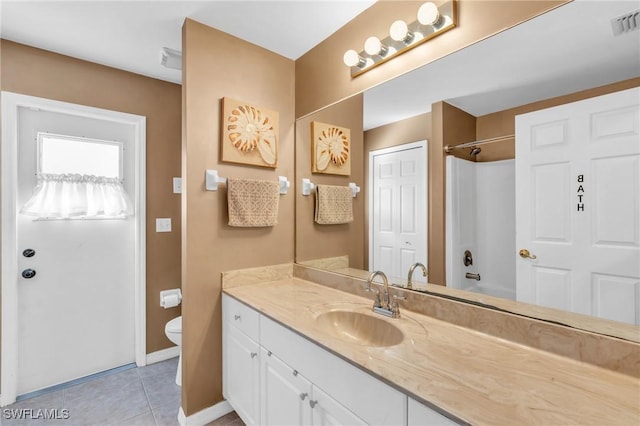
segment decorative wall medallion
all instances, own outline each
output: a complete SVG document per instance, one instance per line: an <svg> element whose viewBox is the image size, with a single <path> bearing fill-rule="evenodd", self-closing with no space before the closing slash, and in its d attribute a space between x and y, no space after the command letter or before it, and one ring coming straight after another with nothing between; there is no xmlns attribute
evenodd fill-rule
<svg viewBox="0 0 640 426"><path fill-rule="evenodd" d="M329 124L313 121L311 125L312 153L312 172L317 173L321 173L343 175L349 176L351 171L351 155L350 150L351 146L350 133L350 129Z"/></svg>
<svg viewBox="0 0 640 426"><path fill-rule="evenodd" d="M279 129L278 122L279 116L278 112L225 97L222 101L223 118L222 123L222 130L221 157L222 161L260 166L273 168L277 167L277 149Z"/></svg>

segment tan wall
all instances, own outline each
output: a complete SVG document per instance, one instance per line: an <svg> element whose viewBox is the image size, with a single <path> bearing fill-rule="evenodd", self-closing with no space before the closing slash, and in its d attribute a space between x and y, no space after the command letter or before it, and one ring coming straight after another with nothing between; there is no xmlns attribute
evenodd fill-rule
<svg viewBox="0 0 640 426"><path fill-rule="evenodd" d="M181 232L178 225L180 218L180 196L172 193L172 177L180 175L180 86L170 83L99 65L8 41L1 40L1 90L146 116L147 120L147 172L146 227L147 263L146 346L149 353L173 346L163 333L166 322L180 314L180 308L164 309L159 306L159 291L166 289L180 287L180 244ZM155 217L171 217L174 224L173 233L155 233Z"/></svg>
<svg viewBox="0 0 640 426"><path fill-rule="evenodd" d="M476 118L469 114L445 102L439 102L432 105L432 123L433 129L431 142L429 146L429 203L428 207L429 215L429 223L428 248L429 252L428 266L430 283L446 285L445 260L446 251L445 238L445 208L446 204L445 191L445 154L443 148L447 145L454 145L475 140Z"/></svg>
<svg viewBox="0 0 640 426"><path fill-rule="evenodd" d="M364 247L365 267L369 264L369 198L369 189L366 184L368 180L369 172L369 152L404 144L425 140L430 144L432 131L431 113L425 113L413 117L365 131L364 136L364 167L365 185L363 185L365 196L365 243Z"/></svg>
<svg viewBox="0 0 640 426"><path fill-rule="evenodd" d="M363 193L365 178L363 167L363 95L356 95L348 100L319 111L296 122L296 184L299 186L302 178L310 178L313 183L320 184L345 186L354 181L363 191L353 199L354 221L348 224L330 225L319 225L314 222L314 211L315 199L314 195L302 196L300 186L296 192L296 261L303 261L348 255L350 267L364 269L364 213L365 203ZM322 174L311 174L311 124L314 120L321 122L349 128L351 137L351 176L345 176Z"/></svg>
<svg viewBox="0 0 640 426"><path fill-rule="evenodd" d="M294 262L294 188L280 198L278 226L266 228L231 228L227 224L226 187L221 185L217 191L205 191L204 186L205 169L217 169L221 176L277 180L278 175L287 176L293 185L294 169L294 62L259 47L191 20L187 19L183 27L183 174L182 221L183 241L182 260L183 292L183 377L182 406L187 416L222 401L221 298L221 272L229 270ZM272 169L222 163L219 158L220 102L223 97L238 99L279 112L278 169Z"/></svg>
<svg viewBox="0 0 640 426"><path fill-rule="evenodd" d="M296 117L301 117L314 111L366 90L380 83L429 63L568 2L564 0L545 1L541 0L500 1L464 0L458 2L458 27L451 30L355 78L351 77L349 68L344 65L342 57L345 51L352 48L360 51L365 39L373 34L381 38L387 37L390 24L397 19L403 19L409 22L414 20L421 1L403 1L383 0L377 2L296 61Z"/></svg>

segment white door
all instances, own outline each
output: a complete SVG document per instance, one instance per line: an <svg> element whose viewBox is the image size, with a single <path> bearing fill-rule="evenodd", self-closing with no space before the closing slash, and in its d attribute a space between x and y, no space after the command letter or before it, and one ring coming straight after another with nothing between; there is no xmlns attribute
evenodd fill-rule
<svg viewBox="0 0 640 426"><path fill-rule="evenodd" d="M311 425L311 409L308 402L311 398L312 386L310 382L266 349L262 348L261 353L260 379L261 397L261 424L266 426Z"/></svg>
<svg viewBox="0 0 640 426"><path fill-rule="evenodd" d="M426 141L370 152L370 154L370 243L370 270L381 270L390 277L401 279L407 275L410 265L418 261L427 266L427 225L426 212L427 194L426 190L427 162ZM418 283L422 277L416 273L415 279Z"/></svg>
<svg viewBox="0 0 640 426"><path fill-rule="evenodd" d="M526 249L535 259L520 256L517 252L517 300L634 324L640 324L640 116L639 111L640 89L636 88L527 114L516 117L516 250Z"/></svg>
<svg viewBox="0 0 640 426"><path fill-rule="evenodd" d="M17 214L17 229L18 271L33 270L37 273L31 278L18 277L18 355L17 394L24 394L95 373L134 362L135 356L134 281L135 219L131 217L124 219L68 220L34 220L35 217ZM122 166L125 187L132 197L134 193L134 131L131 125L41 110L19 107L18 112L18 181L17 210L31 197L36 184L38 158L43 159L43 151L39 147L38 133L44 133L121 142L124 147ZM36 253L30 258L22 254L27 248Z"/></svg>
<svg viewBox="0 0 640 426"><path fill-rule="evenodd" d="M243 333L237 328L226 324L224 337L225 367L225 397L246 425L261 425L260 416L260 348L258 344Z"/></svg>

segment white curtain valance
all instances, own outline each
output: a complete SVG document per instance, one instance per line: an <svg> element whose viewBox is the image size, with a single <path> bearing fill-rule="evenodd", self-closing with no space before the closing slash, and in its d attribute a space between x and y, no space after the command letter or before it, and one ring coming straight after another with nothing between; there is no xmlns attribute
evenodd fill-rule
<svg viewBox="0 0 640 426"><path fill-rule="evenodd" d="M33 195L23 206L20 213L41 218L57 218L61 219L98 217L103 218L119 218L133 215L134 210L132 203L121 182L118 178L110 178L90 175L70 174L39 174L37 184Z"/></svg>

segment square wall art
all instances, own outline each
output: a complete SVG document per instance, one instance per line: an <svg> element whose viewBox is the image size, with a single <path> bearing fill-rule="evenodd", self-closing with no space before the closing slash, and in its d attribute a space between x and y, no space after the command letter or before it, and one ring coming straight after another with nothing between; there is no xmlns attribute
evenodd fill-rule
<svg viewBox="0 0 640 426"><path fill-rule="evenodd" d="M222 126L221 161L266 167L277 168L277 150L279 130L278 122L279 116L278 112L244 102L224 97L222 101L222 109L223 113Z"/></svg>
<svg viewBox="0 0 640 426"><path fill-rule="evenodd" d="M311 125L312 153L312 172L319 173L342 175L349 176L351 171L351 164L350 147L351 149L350 129L334 125L313 121Z"/></svg>

